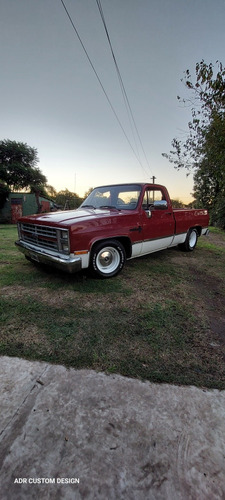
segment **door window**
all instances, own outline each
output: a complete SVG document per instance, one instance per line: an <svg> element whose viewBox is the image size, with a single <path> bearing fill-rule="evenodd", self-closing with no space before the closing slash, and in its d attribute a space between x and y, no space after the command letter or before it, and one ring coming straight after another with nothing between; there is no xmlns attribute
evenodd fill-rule
<svg viewBox="0 0 225 500"><path fill-rule="evenodd" d="M143 200L142 207L145 211L146 210L151 207L154 203L156 201L160 201L165 199L163 192L161 189L147 189L145 192Z"/></svg>

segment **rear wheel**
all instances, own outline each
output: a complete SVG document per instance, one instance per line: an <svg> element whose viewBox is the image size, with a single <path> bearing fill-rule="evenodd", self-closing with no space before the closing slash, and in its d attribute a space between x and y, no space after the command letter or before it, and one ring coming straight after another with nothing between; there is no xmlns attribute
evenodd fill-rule
<svg viewBox="0 0 225 500"><path fill-rule="evenodd" d="M115 240L107 240L109 241L102 242L96 245L93 250L91 256L90 268L93 275L103 278L108 278L116 276L122 269L124 265L126 258L125 251L123 245L119 241Z"/></svg>
<svg viewBox="0 0 225 500"><path fill-rule="evenodd" d="M196 229L190 229L187 234L187 236L185 241L183 245L183 249L186 251L193 251L196 246L198 238L198 233Z"/></svg>

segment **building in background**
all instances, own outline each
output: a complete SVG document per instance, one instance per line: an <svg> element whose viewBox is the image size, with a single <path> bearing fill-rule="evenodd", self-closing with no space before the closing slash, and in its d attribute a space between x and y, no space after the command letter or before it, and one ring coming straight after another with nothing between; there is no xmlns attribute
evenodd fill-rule
<svg viewBox="0 0 225 500"><path fill-rule="evenodd" d="M9 223L16 224L18 220L21 216L27 215L38 214L38 209L35 194L27 193L10 193L2 209L0 209L0 223ZM41 212L43 213L53 211L59 208L53 201L46 198L40 196L39 200L41 207Z"/></svg>

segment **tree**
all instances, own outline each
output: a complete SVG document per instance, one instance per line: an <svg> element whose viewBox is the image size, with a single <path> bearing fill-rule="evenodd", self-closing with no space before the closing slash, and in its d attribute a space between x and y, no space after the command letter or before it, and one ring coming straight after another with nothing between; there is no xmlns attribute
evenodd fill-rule
<svg viewBox="0 0 225 500"><path fill-rule="evenodd" d="M172 149L169 154L162 154L174 164L176 169L186 168L188 172L193 171L194 175L194 192L193 194L200 205L204 206L210 210L212 222L225 228L225 69L222 64L217 61L217 72L211 62L208 66L203 60L196 64L195 73L195 82L193 83L190 71L186 70L183 81L186 87L191 93L191 98L182 100L178 95L178 100L186 104L191 105L191 114L192 118L188 125L188 134L185 141L174 138L172 142Z"/></svg>
<svg viewBox="0 0 225 500"><path fill-rule="evenodd" d="M25 143L8 140L4 140L0 142L0 179L1 185L0 202L3 206L7 196L7 193L13 190L28 189L35 194L37 205L37 211L41 212L41 205L38 197L45 192L44 191L47 179L36 165L39 161L36 149L29 146Z"/></svg>
<svg viewBox="0 0 225 500"><path fill-rule="evenodd" d="M59 205L66 209L74 209L79 207L83 200L83 199L79 197L76 193L71 192L67 189L60 191L56 194L55 198L55 202Z"/></svg>
<svg viewBox="0 0 225 500"><path fill-rule="evenodd" d="M179 199L171 199L172 207L175 208L184 208L185 206L185 204Z"/></svg>
<svg viewBox="0 0 225 500"><path fill-rule="evenodd" d="M57 193L56 189L52 186L47 184L45 187L45 189L47 197L55 199L54 198L56 197Z"/></svg>
<svg viewBox="0 0 225 500"><path fill-rule="evenodd" d="M94 188L92 187L91 187L85 192L84 197L85 200L91 192L92 192Z"/></svg>
<svg viewBox="0 0 225 500"><path fill-rule="evenodd" d="M8 140L0 141L0 180L11 190L15 190L28 188L32 185L46 185L47 180L38 167L36 166L38 162L37 150L29 146L25 143Z"/></svg>

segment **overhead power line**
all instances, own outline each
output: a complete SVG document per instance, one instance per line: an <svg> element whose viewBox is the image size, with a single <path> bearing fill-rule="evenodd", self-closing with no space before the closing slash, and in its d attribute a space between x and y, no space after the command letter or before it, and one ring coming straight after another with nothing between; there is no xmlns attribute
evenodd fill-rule
<svg viewBox="0 0 225 500"><path fill-rule="evenodd" d="M122 93L125 104L127 111L129 120L131 125L132 132L133 134L133 125L131 122L131 117L133 118L132 112L124 85L120 71L117 62L109 34L106 24L106 23L103 11L100 0L96 0L96 1L100 14L104 27L108 41L112 55L113 59L115 65L118 78ZM134 135L134 141L136 145L136 140ZM134 124L134 119L132 121Z"/></svg>
<svg viewBox="0 0 225 500"><path fill-rule="evenodd" d="M60 0L63 7L69 20L76 35L84 51L90 65L99 83L106 98L115 117L123 133L133 152L137 160L143 169L145 169L144 168L133 147L128 136L125 131L123 126L116 112L106 91L96 70L86 49L77 29L71 16L65 4L64 0Z"/></svg>
<svg viewBox="0 0 225 500"><path fill-rule="evenodd" d="M112 45L104 14L103 9L101 4L101 0L96 0L96 1L100 14L104 27L110 48L115 66L122 93L125 104L127 111L129 120L131 124L131 128L133 132L133 125L135 130L144 156L147 164L150 170L151 170L143 145L134 117L130 103L128 97L124 84L118 64L116 58ZM136 141L134 136L135 145Z"/></svg>

